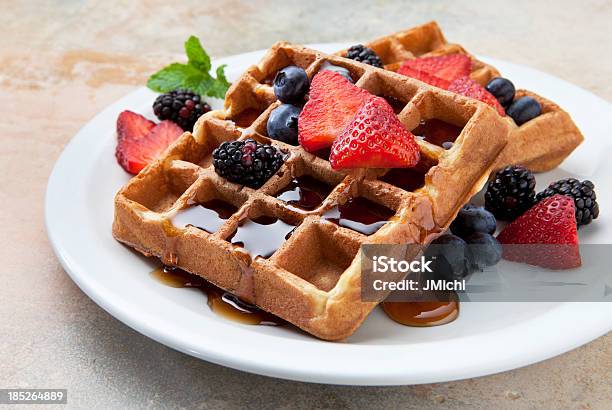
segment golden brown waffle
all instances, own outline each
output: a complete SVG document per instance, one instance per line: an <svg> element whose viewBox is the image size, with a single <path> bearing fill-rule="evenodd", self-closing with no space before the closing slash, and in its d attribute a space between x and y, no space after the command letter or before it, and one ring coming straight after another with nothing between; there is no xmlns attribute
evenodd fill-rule
<svg viewBox="0 0 612 410"><path fill-rule="evenodd" d="M532 92L525 90L517 90L517 97L528 95L536 99L542 106L542 115L518 127L508 116L511 131L506 148L499 157L495 169L512 164L521 164L536 172L545 172L558 166L583 140L583 136L567 112L554 103ZM493 78L501 75L497 69L477 59L458 44L448 43L436 22L430 22L423 25L382 37L366 44L381 58L386 69L396 71L403 61L411 58L454 54L458 53L468 55L472 61L472 79L484 86ZM337 53L343 57L346 53L346 49Z"/></svg>
<svg viewBox="0 0 612 410"><path fill-rule="evenodd" d="M366 243L394 243L427 244L446 229L462 205L483 186L499 153L505 147L508 130L507 123L490 107L477 101L450 93L394 73L286 43L279 43L272 47L259 64L248 69L228 90L224 110L210 112L199 118L193 134L187 132L167 150L162 158L151 164L124 186L116 196L113 232L115 238L145 254L159 257L165 264L177 266L197 275L320 338L331 340L344 339L356 330L377 303L361 301L360 245ZM419 140L422 159L414 172L422 177L422 186L408 191L380 180L391 170L381 169L356 169L342 172L333 170L327 160L307 152L302 148L266 138L266 123L270 112L279 105L270 86L271 80L279 69L288 65L296 65L305 69L311 79L325 61L347 68L358 86L380 96L394 97L404 102L398 117L407 129L414 129L422 119L436 118L460 126L463 130L450 150ZM275 175L257 190L231 183L216 174L211 164L211 153L222 141L252 138L275 146L288 155L286 162ZM298 227L268 260L260 257L252 259L245 250L227 241L246 218L256 218L261 215L273 216ZM323 219L322 214L350 198L359 196L385 206L396 214L381 228L369 237ZM319 208L309 212L296 210L273 196L295 177L305 174L310 175L334 188ZM172 221L184 210L213 198L222 199L239 209L212 235L193 226L175 226Z"/></svg>

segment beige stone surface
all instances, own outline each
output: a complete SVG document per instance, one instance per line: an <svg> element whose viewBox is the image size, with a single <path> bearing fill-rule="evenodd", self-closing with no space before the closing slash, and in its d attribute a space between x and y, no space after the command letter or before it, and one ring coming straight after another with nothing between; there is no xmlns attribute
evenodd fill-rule
<svg viewBox="0 0 612 410"><path fill-rule="evenodd" d="M498 375L450 383L386 388L339 387L290 382L252 375L210 364L171 350L135 332L102 311L71 282L52 253L44 228L43 201L47 177L61 150L78 129L104 107L140 85L152 71L180 54L183 40L190 34L198 34L213 56L223 56L267 47L280 38L300 43L367 39L436 18L450 38L475 52L539 68L581 86L612 101L612 1L410 1L217 1L0 1L0 6L0 139L0 227L0 387L69 388L69 406L77 408L193 407L376 408L545 408L604 409L612 407L612 338L610 334L560 357Z"/></svg>

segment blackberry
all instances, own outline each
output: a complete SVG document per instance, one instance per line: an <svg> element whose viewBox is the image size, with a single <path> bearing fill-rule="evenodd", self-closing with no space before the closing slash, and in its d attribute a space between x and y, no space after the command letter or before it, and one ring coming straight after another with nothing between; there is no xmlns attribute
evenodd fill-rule
<svg viewBox="0 0 612 410"><path fill-rule="evenodd" d="M277 171L284 162L284 158L280 151L271 145L259 143L252 139L248 139L241 141L223 142L220 146L213 151L213 162L216 173L232 182L248 186L252 188L259 188Z"/></svg>
<svg viewBox="0 0 612 410"><path fill-rule="evenodd" d="M347 52L346 57L350 59L370 65L375 67L382 68L383 66L382 62L379 56L371 49L360 44L349 47Z"/></svg>
<svg viewBox="0 0 612 410"><path fill-rule="evenodd" d="M599 216L599 207L596 201L596 194L594 190L594 185L590 180L580 181L574 178L567 178L550 184L549 187L537 194L536 199L538 201L551 196L558 194L569 196L573 198L575 206L575 215L578 226L587 225Z"/></svg>
<svg viewBox="0 0 612 410"><path fill-rule="evenodd" d="M161 120L170 120L177 124L185 131L192 131L195 123L201 115L211 110L211 106L202 100L200 95L187 90L179 89L163 94L158 96L153 104L153 110L156 116Z"/></svg>
<svg viewBox="0 0 612 410"><path fill-rule="evenodd" d="M509 166L498 171L493 180L490 181L485 194L485 208L495 215L498 219L507 220L513 220L522 214L534 204L535 196L535 179L532 173L526 168L519 166Z"/></svg>

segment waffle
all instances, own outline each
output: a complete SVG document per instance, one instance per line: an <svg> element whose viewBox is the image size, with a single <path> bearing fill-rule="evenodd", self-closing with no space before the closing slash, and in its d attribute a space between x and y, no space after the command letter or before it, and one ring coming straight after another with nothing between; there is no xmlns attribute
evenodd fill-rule
<svg viewBox="0 0 612 410"><path fill-rule="evenodd" d="M535 172L545 172L558 166L583 140L583 136L568 114L556 104L532 92L525 90L517 90L517 98L527 95L536 99L542 105L542 115L518 127L508 116L511 131L506 148L498 158L495 169L512 164L520 164ZM458 44L448 43L436 22L430 22L423 25L382 37L365 45L374 50L383 62L385 69L396 72L403 61L411 58L454 54L458 53L468 55L472 61L472 79L484 86L493 78L501 76L497 69L477 59ZM343 56L346 54L346 49L335 54Z"/></svg>
<svg viewBox="0 0 612 410"><path fill-rule="evenodd" d="M346 338L357 329L377 303L361 301L360 245L368 243L404 243L426 245L446 229L462 205L484 185L498 155L506 144L508 125L492 108L481 102L450 93L398 74L287 43L278 43L271 48L259 64L248 69L232 86L226 96L225 109L206 113L196 123L193 134L187 132L165 151L163 156L148 166L121 189L115 199L114 238L146 255L159 257L164 264L176 266L195 274L322 339L337 340ZM347 68L358 86L380 96L397 98L404 102L397 118L409 129L414 129L422 119L436 118L463 127L452 148L447 150L423 140L418 141L422 159L412 172L420 176L422 186L407 190L383 181L390 170L374 169L333 170L328 160L307 152L302 148L266 138L266 123L270 112L279 105L270 84L278 69L290 65L301 66L312 77L325 61ZM286 154L287 158L280 170L258 190L229 182L215 173L211 158L213 149L224 141L247 138L272 144ZM243 249L227 241L245 219L271 215L296 227L289 238L268 258L252 257ZM368 236L324 220L324 214L351 197L362 197L391 209L394 214L379 230ZM307 213L291 207L274 196L293 178L306 174L334 188L318 208ZM176 226L173 222L184 210L214 198L224 200L239 209L212 235L193 226Z"/></svg>

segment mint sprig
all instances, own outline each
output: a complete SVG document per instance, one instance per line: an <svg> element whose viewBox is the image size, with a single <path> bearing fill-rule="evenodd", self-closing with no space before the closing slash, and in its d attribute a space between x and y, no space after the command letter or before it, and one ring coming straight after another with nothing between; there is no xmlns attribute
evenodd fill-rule
<svg viewBox="0 0 612 410"><path fill-rule="evenodd" d="M225 76L224 70L227 65L222 65L217 68L214 77L210 74L211 66L210 58L202 46L199 39L191 35L185 43L185 51L188 58L187 64L179 63L170 64L151 76L147 82L147 87L154 91L162 93L172 91L178 88L187 89L200 95L219 98L223 99L230 85Z"/></svg>

